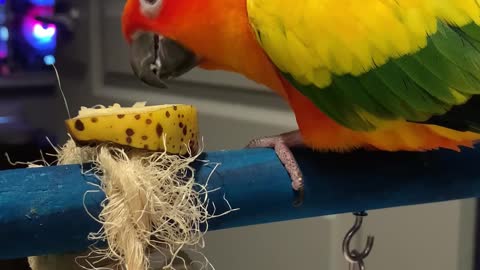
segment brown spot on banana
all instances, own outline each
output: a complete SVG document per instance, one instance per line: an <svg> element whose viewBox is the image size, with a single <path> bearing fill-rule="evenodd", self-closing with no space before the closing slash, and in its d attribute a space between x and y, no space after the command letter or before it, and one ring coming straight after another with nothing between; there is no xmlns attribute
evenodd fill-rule
<svg viewBox="0 0 480 270"><path fill-rule="evenodd" d="M132 136L136 133L132 130L134 129L128 128L126 131L127 136L131 137Z"/></svg>
<svg viewBox="0 0 480 270"><path fill-rule="evenodd" d="M84 131L85 129L85 127L82 121L80 120L76 120L75 123L75 129L79 131Z"/></svg>
<svg viewBox="0 0 480 270"><path fill-rule="evenodd" d="M159 122L156 127L156 132L158 137L162 137L163 132L163 128L161 124Z"/></svg>

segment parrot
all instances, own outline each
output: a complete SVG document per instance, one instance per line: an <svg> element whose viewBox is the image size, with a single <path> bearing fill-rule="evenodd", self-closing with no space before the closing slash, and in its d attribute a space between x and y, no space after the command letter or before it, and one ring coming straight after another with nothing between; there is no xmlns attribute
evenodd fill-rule
<svg viewBox="0 0 480 270"><path fill-rule="evenodd" d="M396 152L400 151L421 152L445 149L460 152L462 148L473 148L480 138L480 0L201 0L126 0L121 18L122 33L129 48L129 61L134 74L138 79L153 87L164 88L169 79L180 77L195 68L233 72L268 88L282 98L294 114L298 130L254 139L246 146L252 148L272 148L288 172L295 192L302 194L304 187L302 172L292 152L293 147L303 146L315 151L344 153L357 150Z"/></svg>

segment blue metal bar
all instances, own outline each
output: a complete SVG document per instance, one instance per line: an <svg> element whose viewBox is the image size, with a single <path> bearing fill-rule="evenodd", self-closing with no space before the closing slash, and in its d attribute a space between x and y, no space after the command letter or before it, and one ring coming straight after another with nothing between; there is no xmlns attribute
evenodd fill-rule
<svg viewBox="0 0 480 270"><path fill-rule="evenodd" d="M293 206L295 195L292 190L289 177L273 151L269 149L248 149L236 151L206 152L200 159L211 161L210 166L200 162L194 164L197 170L196 181L204 183L218 162L222 164L216 168L209 183L210 189L222 188L209 196L216 205L217 214L228 209L224 196L232 206L240 210L210 221L208 229L213 230L326 215L470 198L480 196L480 175L477 164L480 159L480 149L466 149L461 153L445 151L414 153L357 152L348 154L316 153L306 150L298 150L294 152L305 176L305 193L304 204L297 208ZM99 230L99 225L86 214L83 204L83 196L86 191L96 189L87 182L97 182L96 178L82 175L79 165L31 169L23 169L0 171L0 259L46 254L82 251L88 247L87 234ZM101 210L100 204L105 195L99 191L87 194L85 203L91 213L96 216Z"/></svg>

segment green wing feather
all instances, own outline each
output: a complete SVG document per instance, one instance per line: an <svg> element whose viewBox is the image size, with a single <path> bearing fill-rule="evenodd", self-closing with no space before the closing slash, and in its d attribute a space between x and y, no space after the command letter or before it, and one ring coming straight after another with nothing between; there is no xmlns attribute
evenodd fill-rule
<svg viewBox="0 0 480 270"><path fill-rule="evenodd" d="M313 84L306 85L301 83L288 73L283 71L285 78L330 117L339 123L351 129L366 131L376 129L381 121L400 119L413 122L427 122L435 117L456 117L456 119L443 119L434 123L442 123L447 127L452 121L457 123L463 119L476 130L480 125L480 107L475 115L471 115L472 109L464 110L470 114L465 116L457 107L477 104L468 101L480 93L480 27L473 23L460 27L451 26L444 22L438 21L438 32L428 37L427 46L415 53L402 56L387 62L358 76L350 75L332 75L332 83L323 89ZM456 113L448 114L454 107Z"/></svg>

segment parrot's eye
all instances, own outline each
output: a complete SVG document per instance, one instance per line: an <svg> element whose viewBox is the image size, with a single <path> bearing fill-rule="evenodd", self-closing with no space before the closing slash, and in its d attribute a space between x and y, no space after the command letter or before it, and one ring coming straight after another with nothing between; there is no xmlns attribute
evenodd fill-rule
<svg viewBox="0 0 480 270"><path fill-rule="evenodd" d="M141 12L146 16L152 18L157 16L161 8L163 1L164 0L139 0L140 2Z"/></svg>

